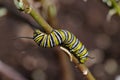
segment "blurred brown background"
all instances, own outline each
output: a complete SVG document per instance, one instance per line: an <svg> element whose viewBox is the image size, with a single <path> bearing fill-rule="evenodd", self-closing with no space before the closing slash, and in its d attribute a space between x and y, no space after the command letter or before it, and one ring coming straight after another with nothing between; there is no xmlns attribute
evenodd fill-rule
<svg viewBox="0 0 120 80"><path fill-rule="evenodd" d="M15 7L13 3L13 0L0 0L0 80L86 80L84 76L78 70L73 63L69 61L68 56L64 55L67 60L68 61L64 61L61 57L62 53L60 53L60 51L55 48L41 48L36 45L33 40L25 39L20 39L14 40L14 38L22 36L32 36L33 32L30 26L35 27L39 27L37 23L29 16L23 13L18 11ZM69 30L70 31L76 35L84 45L88 48L90 56L96 58L92 59L89 59L86 63L86 64L97 80L120 80L120 57L119 59L120 53L120 41L119 43L120 38L119 33L120 35L120 27L119 29L120 21L120 17L116 15L115 14L112 18L110 22L106 21L106 16L109 10L109 9L103 2L102 4L102 0L87 0L89 1L85 2L82 0L52 0L53 2L57 7L58 15L57 14L58 26L55 28L60 28ZM40 7L37 0L37 2L31 1L33 4L37 6L37 10L41 10L41 5ZM51 2L50 0L47 2Z"/></svg>

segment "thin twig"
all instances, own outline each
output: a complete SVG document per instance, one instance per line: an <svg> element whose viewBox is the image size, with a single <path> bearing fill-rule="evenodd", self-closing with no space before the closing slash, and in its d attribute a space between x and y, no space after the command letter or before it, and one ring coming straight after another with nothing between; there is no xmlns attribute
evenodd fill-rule
<svg viewBox="0 0 120 80"><path fill-rule="evenodd" d="M36 20L36 22L38 22L38 23L47 33L51 33L52 30L54 29L43 18L41 15L37 13L33 8L29 6L26 7L25 5L28 5L28 4L24 3L24 1L26 1L26 0L24 0L24 1L20 0L23 5L23 6L21 7L21 5L19 6L19 4L17 4L17 8L18 6L20 7L19 9L22 8L23 11L25 11L26 13L29 13ZM87 78L87 80L95 80L94 76L91 74L91 72L88 70L88 68L86 67L85 64L78 64L79 61L76 59L76 57L72 56L73 57L73 60L72 61L75 63L79 70L83 72L83 74ZM26 11L28 11L28 12L26 12ZM30 9L28 10L28 9ZM19 2L18 2L19 3ZM27 9L27 10L26 9Z"/></svg>
<svg viewBox="0 0 120 80"><path fill-rule="evenodd" d="M53 29L43 18L42 16L38 14L35 10L32 9L30 13L30 15L37 21L35 22L39 22L38 23L46 32L47 33L51 33Z"/></svg>

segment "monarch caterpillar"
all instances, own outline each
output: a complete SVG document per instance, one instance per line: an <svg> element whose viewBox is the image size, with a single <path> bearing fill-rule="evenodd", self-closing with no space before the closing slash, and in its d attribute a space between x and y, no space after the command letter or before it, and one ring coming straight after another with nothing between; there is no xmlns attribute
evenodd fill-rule
<svg viewBox="0 0 120 80"><path fill-rule="evenodd" d="M44 48L48 47L52 47L57 46L59 45L64 47L78 59L80 63L85 63L85 62L88 58L88 52L84 45L71 33L69 31L60 29L58 30L53 30L50 34L46 34L37 29L36 29L33 35L33 40L39 45L37 46L46 47Z"/></svg>

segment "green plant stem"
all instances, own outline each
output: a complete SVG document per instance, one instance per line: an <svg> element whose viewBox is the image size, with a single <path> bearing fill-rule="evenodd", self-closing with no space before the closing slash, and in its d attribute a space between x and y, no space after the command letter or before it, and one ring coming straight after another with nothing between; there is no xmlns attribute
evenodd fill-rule
<svg viewBox="0 0 120 80"><path fill-rule="evenodd" d="M36 12L38 11L35 11L32 7L31 10L29 13L36 21L46 32L47 33L51 33L51 32L53 29L45 20L41 15ZM95 80L95 78L94 77L88 69L85 64L77 64L80 62L75 58L77 57L72 56L73 60L72 60L77 66L79 70L83 72L83 74L87 79L88 80ZM23 0L25 1L22 1L24 5L29 5L23 2L28 0ZM24 11L27 11L26 9L30 8L30 6L26 8L24 8ZM86 70L87 72L85 75ZM27 13L28 13L29 12L27 12Z"/></svg>
<svg viewBox="0 0 120 80"><path fill-rule="evenodd" d="M86 66L85 64L77 64L79 63L77 59L73 56L71 57L73 57L73 61L76 65L79 70L83 72L83 74L87 79L88 80L96 80L92 74ZM87 69L87 74L84 74L84 73Z"/></svg>
<svg viewBox="0 0 120 80"><path fill-rule="evenodd" d="M47 33L51 33L53 29L43 18L40 14L39 14L34 10L32 8L30 14L34 19L46 32Z"/></svg>

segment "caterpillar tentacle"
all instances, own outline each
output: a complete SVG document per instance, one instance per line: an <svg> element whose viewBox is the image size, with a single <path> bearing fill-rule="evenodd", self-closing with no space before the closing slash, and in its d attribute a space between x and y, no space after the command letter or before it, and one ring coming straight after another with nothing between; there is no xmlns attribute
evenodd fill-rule
<svg viewBox="0 0 120 80"><path fill-rule="evenodd" d="M37 46L46 47L44 48L48 47L52 48L52 47L60 45L61 46L65 47L65 49L66 49L71 53L78 59L80 63L84 63L88 58L88 52L86 48L84 46L73 34L66 30L58 29L60 30L53 30L50 34L46 34L37 29L38 30L35 30L33 37L34 41L39 45ZM72 60L71 57L71 56L68 52L68 56L69 55L71 60Z"/></svg>
<svg viewBox="0 0 120 80"><path fill-rule="evenodd" d="M21 38L33 39L33 37L19 37L12 39L15 40Z"/></svg>

